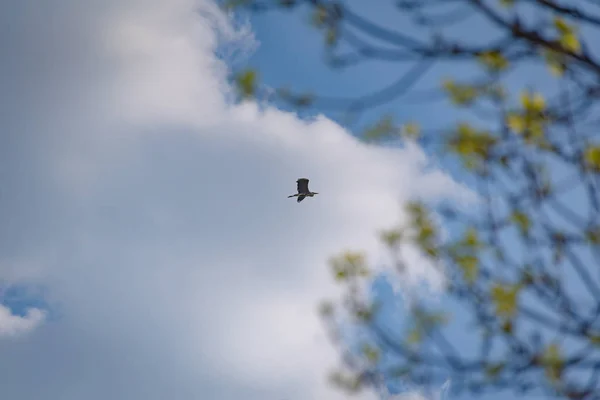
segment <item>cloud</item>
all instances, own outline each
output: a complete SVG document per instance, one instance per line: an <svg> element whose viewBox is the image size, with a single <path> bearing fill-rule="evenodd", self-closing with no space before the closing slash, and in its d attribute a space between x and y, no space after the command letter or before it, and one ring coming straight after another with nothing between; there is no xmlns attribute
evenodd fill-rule
<svg viewBox="0 0 600 400"><path fill-rule="evenodd" d="M464 199L467 190L439 171L431 170L426 155L412 143L402 148L381 148L360 143L341 127L323 116L307 122L290 113L250 103L230 104L231 88L226 84L227 65L213 54L225 40L250 49L256 42L247 30L239 34L209 0L137 0L73 2L65 0L32 8L21 2L12 2L0 19L10 18L16 33L1 39L10 62L0 67L0 79L9 89L1 98L9 113L2 123L2 171L8 171L3 194L3 218L0 278L44 285L47 301L60 311L60 319L44 324L17 343L0 342L3 395L12 399L165 399L230 398L269 399L344 398L329 388L324 376L337 362L337 352L327 340L316 314L317 301L337 294L326 264L327 258L344 249L363 249L374 255L380 251L375 232L402 218L400 205L413 196ZM321 194L300 204L285 197L295 191L295 179L304 176L311 178L310 187ZM28 266L21 274L18 265Z"/></svg>
<svg viewBox="0 0 600 400"><path fill-rule="evenodd" d="M36 308L29 308L25 316L14 315L10 309L0 304L0 338L13 337L22 335L28 333L37 327L43 322L45 315L43 311Z"/></svg>

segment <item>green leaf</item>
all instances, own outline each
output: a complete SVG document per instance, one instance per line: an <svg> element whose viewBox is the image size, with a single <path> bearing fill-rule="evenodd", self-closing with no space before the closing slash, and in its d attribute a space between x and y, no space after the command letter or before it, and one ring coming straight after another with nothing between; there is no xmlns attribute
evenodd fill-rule
<svg viewBox="0 0 600 400"><path fill-rule="evenodd" d="M354 313L355 317L360 321L364 322L368 322L371 321L374 315L375 311L375 307L371 307L367 308L366 307L362 307L354 311Z"/></svg>
<svg viewBox="0 0 600 400"><path fill-rule="evenodd" d="M381 233L381 238L384 243L390 247L394 247L398 245L401 241L403 237L403 232L400 230L388 230L390 231L385 231Z"/></svg>
<svg viewBox="0 0 600 400"><path fill-rule="evenodd" d="M479 265L479 260L474 256L459 256L456 261L462 271L465 281L469 284L473 284L476 280L478 276L479 270L478 263Z"/></svg>
<svg viewBox="0 0 600 400"><path fill-rule="evenodd" d="M523 116L522 116L518 113L514 112L510 112L507 116L507 126L514 132L518 134L520 134L524 132L526 128L525 124L525 120Z"/></svg>
<svg viewBox="0 0 600 400"><path fill-rule="evenodd" d="M587 167L592 170L596 172L600 172L600 145L591 145L585 149L584 154L584 159Z"/></svg>
<svg viewBox="0 0 600 400"><path fill-rule="evenodd" d="M477 88L472 85L458 84L450 79L445 79L442 83L442 87L448 94L452 102L457 105L462 106L466 106L472 104L476 99L479 94Z"/></svg>
<svg viewBox="0 0 600 400"><path fill-rule="evenodd" d="M534 113L540 113L544 111L546 107L545 100L543 96L539 93L535 92L536 93L531 93L528 91L524 91L521 95L521 103L523 108L527 111Z"/></svg>
<svg viewBox="0 0 600 400"><path fill-rule="evenodd" d="M589 335L589 337L590 343L591 343L596 346L600 347L600 334L591 334L593 335Z"/></svg>
<svg viewBox="0 0 600 400"><path fill-rule="evenodd" d="M538 93L530 93L528 90L521 93L521 100L522 110L518 111L512 111L507 114L506 122L508 127L517 134L522 134L527 143L537 145L541 148L547 149L547 143L544 138L545 129L549 119L546 115L546 106L544 97Z"/></svg>
<svg viewBox="0 0 600 400"><path fill-rule="evenodd" d="M368 141L372 141L379 140L390 136L397 133L398 129L396 125L392 116L387 115L383 117L373 125L365 130L363 133L363 138Z"/></svg>
<svg viewBox="0 0 600 400"><path fill-rule="evenodd" d="M511 320L508 320L504 321L501 328L503 332L509 335L513 333L513 324Z"/></svg>
<svg viewBox="0 0 600 400"><path fill-rule="evenodd" d="M329 27L326 31L325 38L325 42L326 46L330 47L334 45L338 42L338 32L336 28L334 27Z"/></svg>
<svg viewBox="0 0 600 400"><path fill-rule="evenodd" d="M566 58L564 54L548 49L544 51L544 57L547 65L552 75L559 77L563 75L567 68L566 63Z"/></svg>
<svg viewBox="0 0 600 400"><path fill-rule="evenodd" d="M498 140L489 133L490 132L477 130L469 124L464 122L460 122L456 130L449 139L447 146L449 150L456 154L467 168L471 169L480 168L488 159L492 149Z"/></svg>
<svg viewBox="0 0 600 400"><path fill-rule="evenodd" d="M366 259L363 253L357 252L349 252L342 253L342 255L335 257L330 260L330 265L333 271L335 279L338 281L343 281L352 277L364 277L368 276L370 272L366 264Z"/></svg>
<svg viewBox="0 0 600 400"><path fill-rule="evenodd" d="M578 38L577 37L574 33L570 33L562 36L560 40L561 44L568 50L574 53L578 53L581 48L581 45Z"/></svg>
<svg viewBox="0 0 600 400"><path fill-rule="evenodd" d="M348 275L347 271L339 269L335 271L335 278L337 281L341 281L345 280L348 276Z"/></svg>
<svg viewBox="0 0 600 400"><path fill-rule="evenodd" d="M483 247L483 245L479 240L478 234L476 229L472 227L470 227L466 230L463 243L466 246L473 249L479 249Z"/></svg>
<svg viewBox="0 0 600 400"><path fill-rule="evenodd" d="M511 214L510 220L518 226L518 228L523 235L526 236L529 234L531 226L531 222L528 216L522 212L518 211L516 211Z"/></svg>
<svg viewBox="0 0 600 400"><path fill-rule="evenodd" d="M406 338L406 343L410 345L414 345L418 344L422 341L422 337L421 330L417 328L414 328L409 331L409 333Z"/></svg>
<svg viewBox="0 0 600 400"><path fill-rule="evenodd" d="M312 23L317 27L322 27L325 23L327 19L328 15L328 12L326 7L322 5L319 5L314 8L314 11L312 17Z"/></svg>
<svg viewBox="0 0 600 400"><path fill-rule="evenodd" d="M600 226L598 226L587 229L585 233L586 240L591 244L598 245L600 245Z"/></svg>
<svg viewBox="0 0 600 400"><path fill-rule="evenodd" d="M501 317L512 318L516 314L518 301L518 296L521 286L519 285L508 285L494 284L491 289L491 297L496 309L496 314Z"/></svg>
<svg viewBox="0 0 600 400"><path fill-rule="evenodd" d="M418 202L412 202L407 205L406 210L410 217L410 224L415 233L412 239L419 249L431 258L435 258L439 257L439 248L437 230L435 225L424 205Z"/></svg>
<svg viewBox="0 0 600 400"><path fill-rule="evenodd" d="M486 376L492 379L496 378L503 370L505 367L505 363L494 363L496 364L491 364L487 366L486 366L485 370Z"/></svg>
<svg viewBox="0 0 600 400"><path fill-rule="evenodd" d="M501 52L496 50L494 51L488 51L483 53L478 56L479 61L489 70L493 72L499 72L505 70L509 65L508 61Z"/></svg>
<svg viewBox="0 0 600 400"><path fill-rule="evenodd" d="M564 362L561 356L560 349L557 344L550 344L545 350L542 356L541 361L545 368L545 372L548 379L553 383L557 383L561 378L564 365Z"/></svg>
<svg viewBox="0 0 600 400"><path fill-rule="evenodd" d="M570 25L563 19L559 17L554 17L554 23L555 27L559 34L559 40L562 46L569 51L576 53L580 51L581 45L576 33L575 29Z"/></svg>
<svg viewBox="0 0 600 400"><path fill-rule="evenodd" d="M418 138L420 135L420 128L418 124L413 122L409 122L402 125L400 130L403 137L414 139Z"/></svg>
<svg viewBox="0 0 600 400"><path fill-rule="evenodd" d="M236 85L243 98L249 98L254 96L256 92L257 82L258 78L258 74L256 70L252 69L249 69L244 71L237 75L235 79Z"/></svg>
<svg viewBox="0 0 600 400"><path fill-rule="evenodd" d="M371 363L376 363L379 361L380 357L380 353L378 349L368 344L364 344L362 347L362 351L365 356L366 359Z"/></svg>
<svg viewBox="0 0 600 400"><path fill-rule="evenodd" d="M361 388L363 383L359 375L344 374L338 371L329 374L329 379L332 384L350 393L354 393L358 392Z"/></svg>

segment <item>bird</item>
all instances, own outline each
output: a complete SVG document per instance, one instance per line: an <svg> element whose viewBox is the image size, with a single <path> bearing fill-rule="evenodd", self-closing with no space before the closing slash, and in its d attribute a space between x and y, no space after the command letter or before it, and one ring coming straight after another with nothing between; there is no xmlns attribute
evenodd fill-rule
<svg viewBox="0 0 600 400"><path fill-rule="evenodd" d="M297 189L298 193L288 196L288 198L295 197L297 197L297 201L298 203L302 201L306 197L314 197L312 196L319 194L316 192L311 192L308 188L309 179L305 178L300 178L296 181L297 183Z"/></svg>

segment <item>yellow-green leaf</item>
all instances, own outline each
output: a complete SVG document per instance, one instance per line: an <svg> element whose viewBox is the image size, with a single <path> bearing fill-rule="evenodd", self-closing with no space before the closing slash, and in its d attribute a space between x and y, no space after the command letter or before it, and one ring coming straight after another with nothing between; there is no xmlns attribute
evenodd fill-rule
<svg viewBox="0 0 600 400"><path fill-rule="evenodd" d="M593 171L600 172L600 145L592 145L587 148L584 153L584 159L587 166Z"/></svg>
<svg viewBox="0 0 600 400"><path fill-rule="evenodd" d="M432 220L428 214L423 204L418 202L411 202L406 206L407 211L411 218L411 226L414 231L413 241L417 246L429 256L436 259L440 253L437 247L437 231Z"/></svg>
<svg viewBox="0 0 600 400"><path fill-rule="evenodd" d="M386 115L379 120L373 125L368 128L364 131L363 136L365 140L370 141L379 140L390 136L398 131L395 123L393 117Z"/></svg>
<svg viewBox="0 0 600 400"><path fill-rule="evenodd" d="M483 245L479 240L478 234L476 229L472 227L470 227L466 230L464 238L464 244L469 247L476 249L480 249Z"/></svg>
<svg viewBox="0 0 600 400"><path fill-rule="evenodd" d="M563 358L562 360L560 349L557 344L550 344L545 350L542 356L542 362L545 368L546 375L551 382L555 383L559 381L561 377L563 369L564 363Z"/></svg>
<svg viewBox="0 0 600 400"><path fill-rule="evenodd" d="M258 77L258 73L253 69L249 69L237 75L235 80L237 87L241 94L243 98L249 98L255 96Z"/></svg>
<svg viewBox="0 0 600 400"><path fill-rule="evenodd" d="M332 46L337 43L338 37L338 30L333 27L329 27L326 32L325 37L325 42L327 46Z"/></svg>
<svg viewBox="0 0 600 400"><path fill-rule="evenodd" d="M559 34L559 39L562 46L569 51L576 53L581 49L581 45L577 37L576 30L563 19L559 17L554 17L554 24Z"/></svg>
<svg viewBox="0 0 600 400"><path fill-rule="evenodd" d="M496 309L496 314L501 317L511 318L516 314L518 301L518 296L520 289L520 285L513 285L509 286L507 285L495 284L491 289L491 297Z"/></svg>
<svg viewBox="0 0 600 400"><path fill-rule="evenodd" d="M348 374L343 374L337 371L330 374L329 377L330 382L336 386L351 393L356 393L361 389L362 383L360 376Z"/></svg>
<svg viewBox="0 0 600 400"><path fill-rule="evenodd" d="M312 22L315 26L320 27L321 27L325 24L328 14L327 8L321 5L317 5L319 6L316 6L312 15Z"/></svg>
<svg viewBox="0 0 600 400"><path fill-rule="evenodd" d="M596 346L600 347L600 334L592 334L594 335L590 335L589 338L590 342Z"/></svg>
<svg viewBox="0 0 600 400"><path fill-rule="evenodd" d="M397 245L402 240L403 236L403 232L399 230L395 229L397 230L391 230L382 232L381 234L381 238L388 246L393 247Z"/></svg>
<svg viewBox="0 0 600 400"><path fill-rule="evenodd" d="M539 93L531 93L525 90L521 95L521 102L524 109L531 112L540 113L544 111L545 107L545 100L543 96Z"/></svg>
<svg viewBox="0 0 600 400"><path fill-rule="evenodd" d="M362 306L360 307L354 311L354 316L360 321L365 322L369 322L373 317L377 308L376 305L372 305L368 307L364 307Z"/></svg>
<svg viewBox="0 0 600 400"><path fill-rule="evenodd" d="M510 218L512 222L516 224L523 235L528 235L530 230L531 224L529 217L525 214L519 211L514 211L516 212L513 212Z"/></svg>
<svg viewBox="0 0 600 400"><path fill-rule="evenodd" d="M564 54L559 53L552 50L544 50L544 56L547 65L550 70L551 74L557 77L563 76L566 69L566 60Z"/></svg>
<svg viewBox="0 0 600 400"><path fill-rule="evenodd" d="M421 342L422 338L421 330L416 328L412 328L406 338L406 343L410 345L415 345Z"/></svg>
<svg viewBox="0 0 600 400"><path fill-rule="evenodd" d="M554 17L554 23L555 27L559 33L564 34L565 34L573 32L573 30L571 27L564 19L557 16L558 17Z"/></svg>
<svg viewBox="0 0 600 400"><path fill-rule="evenodd" d="M525 119L520 114L513 112L512 112L507 115L507 124L510 129L514 132L518 134L520 134L524 132L526 127L525 124Z"/></svg>
<svg viewBox="0 0 600 400"><path fill-rule="evenodd" d="M497 51L489 51L483 53L478 56L479 61L489 70L494 72L498 72L506 69L509 65L508 61L501 52Z"/></svg>
<svg viewBox="0 0 600 400"><path fill-rule="evenodd" d="M447 145L449 150L458 155L463 163L467 168L472 169L483 166L488 159L491 150L498 140L489 133L490 132L477 130L467 123L461 122L454 133L449 139Z"/></svg>
<svg viewBox="0 0 600 400"><path fill-rule="evenodd" d="M581 45L578 38L577 37L574 33L570 33L562 36L560 40L561 44L568 50L574 53L578 53L581 48Z"/></svg>
<svg viewBox="0 0 600 400"><path fill-rule="evenodd" d="M445 79L442 84L443 89L447 92L452 102L460 106L464 106L470 104L477 98L478 94L477 88L471 85L459 84L449 79Z"/></svg>
<svg viewBox="0 0 600 400"><path fill-rule="evenodd" d="M485 372L488 377L493 379L497 377L502 371L505 367L505 363L497 363L486 366Z"/></svg>
<svg viewBox="0 0 600 400"><path fill-rule="evenodd" d="M364 344L362 347L362 351L368 361L372 363L376 363L379 360L380 356L380 352L374 347L368 344Z"/></svg>
<svg viewBox="0 0 600 400"><path fill-rule="evenodd" d="M590 243L596 245L600 245L600 227L596 226L588 229L585 234L586 240Z"/></svg>
<svg viewBox="0 0 600 400"><path fill-rule="evenodd" d="M456 261L462 272L465 280L467 283L472 284L476 281L479 271L479 266L478 268L479 261L477 257L469 255L470 256L462 256L458 257Z"/></svg>
<svg viewBox="0 0 600 400"><path fill-rule="evenodd" d="M410 122L403 124L401 128L401 132L402 136L409 138L415 139L419 137L420 135L420 128L418 124L413 122Z"/></svg>
<svg viewBox="0 0 600 400"><path fill-rule="evenodd" d="M339 256L335 257L330 260L330 265L333 271L335 279L339 281L345 280L351 277L363 277L369 275L369 270L366 264L366 259L362 253L354 252L347 252Z"/></svg>

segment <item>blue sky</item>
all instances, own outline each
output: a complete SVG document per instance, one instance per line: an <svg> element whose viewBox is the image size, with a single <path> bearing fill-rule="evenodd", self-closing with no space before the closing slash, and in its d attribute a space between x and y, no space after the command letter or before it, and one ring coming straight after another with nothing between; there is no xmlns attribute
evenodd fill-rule
<svg viewBox="0 0 600 400"><path fill-rule="evenodd" d="M57 0L48 5L9 1L0 19L13 33L2 37L0 44L8 62L0 64L1 100L7 115L0 124L0 173L2 177L0 243L0 385L6 398L24 399L198 399L343 399L343 395L330 389L324 377L337 362L337 354L325 336L316 312L318 301L339 294L327 267L328 258L345 249L365 249L372 263L385 272L385 252L378 242L376 232L405 219L400 206L416 195L431 201L449 200L468 205L473 195L415 145L381 149L358 142L348 130L324 116L310 122L272 107L261 108L254 104L231 105L227 63L215 56L217 49L236 48L249 52L248 62L260 69L265 82L272 87L292 82L296 88L316 88L340 95L357 95L384 85L396 74L397 66L371 64L341 75L323 66L319 39L298 15L252 18L251 26L234 24L208 0L137 0L73 2ZM427 119L440 126L455 115L442 105L431 108L397 102L376 112L391 110L401 119ZM286 198L301 175L311 178L310 188L321 194L300 204ZM409 254L412 276L436 280L436 275L416 251ZM440 67L422 82L425 87L434 87L448 70ZM383 6L364 9L375 16L389 15ZM451 74L469 72L452 66ZM378 398L368 392L363 399Z"/></svg>

